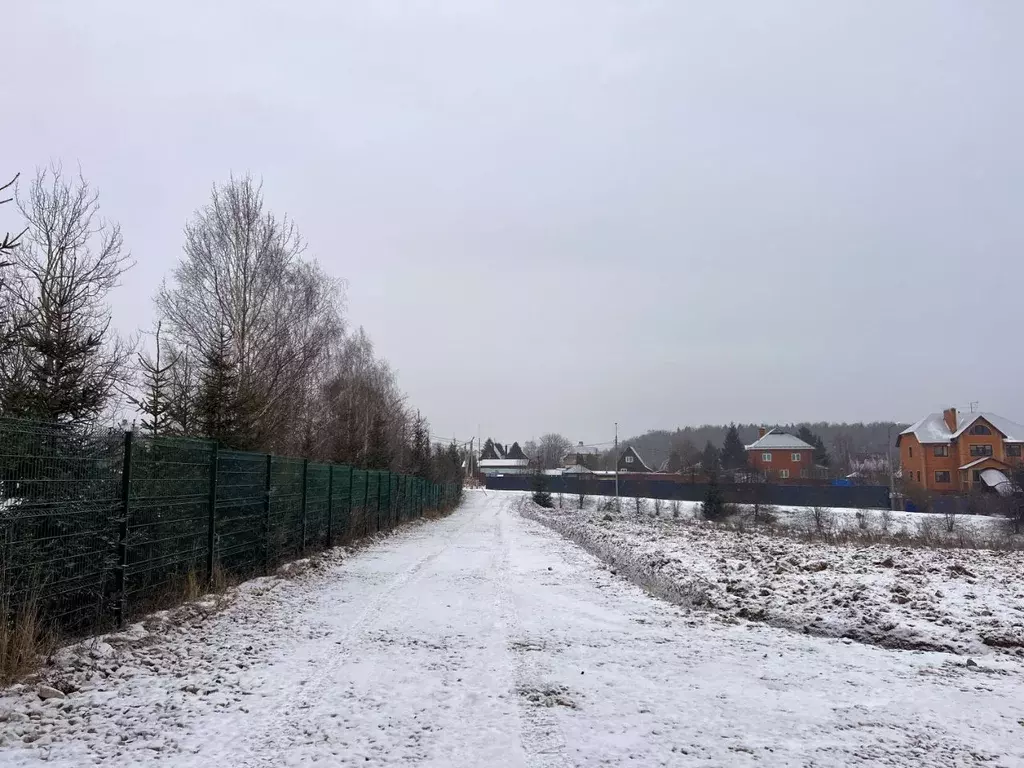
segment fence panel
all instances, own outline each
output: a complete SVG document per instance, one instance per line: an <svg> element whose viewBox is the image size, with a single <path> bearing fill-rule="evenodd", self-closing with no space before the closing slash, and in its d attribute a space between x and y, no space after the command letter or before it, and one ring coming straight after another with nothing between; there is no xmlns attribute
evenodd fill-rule
<svg viewBox="0 0 1024 768"><path fill-rule="evenodd" d="M118 563L118 531L122 505L120 484L123 456L123 433L99 433L77 434L59 426L46 426L0 418L0 531L3 547L0 558L5 593L14 609L30 599L38 599L45 610L60 626L72 629L109 618L114 586L114 570Z"/></svg>
<svg viewBox="0 0 1024 768"><path fill-rule="evenodd" d="M220 450L217 457L217 477L215 515L215 561L225 570L234 574L245 575L262 569L266 559L266 533L267 527L265 497L267 462L265 454Z"/></svg>
<svg viewBox="0 0 1024 768"><path fill-rule="evenodd" d="M205 441L167 438L135 438L131 444L130 476L123 579L125 605L141 610L169 592L182 589L189 576L202 572L207 556L210 478L213 444Z"/></svg>
<svg viewBox="0 0 1024 768"><path fill-rule="evenodd" d="M275 457L272 461L270 504L270 560L272 564L299 557L302 549L302 529L303 469L304 461L300 459Z"/></svg>
<svg viewBox="0 0 1024 768"><path fill-rule="evenodd" d="M309 462L307 473L306 508L306 538L305 547L312 549L321 549L326 546L327 532L328 498L330 469L329 465Z"/></svg>
<svg viewBox="0 0 1024 768"><path fill-rule="evenodd" d="M206 588L206 581L221 570L244 578L302 553L392 528L456 498L458 491L409 476L219 448L211 441L107 431L87 431L0 418L0 598L12 612L31 601L47 620L69 634L102 629L130 614L181 599L189 589Z"/></svg>

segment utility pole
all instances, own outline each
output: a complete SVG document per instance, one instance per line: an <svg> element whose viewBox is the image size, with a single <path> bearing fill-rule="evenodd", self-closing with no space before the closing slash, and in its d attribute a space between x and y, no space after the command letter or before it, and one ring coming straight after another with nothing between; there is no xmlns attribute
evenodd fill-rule
<svg viewBox="0 0 1024 768"><path fill-rule="evenodd" d="M617 512L621 512L619 497L619 481L618 458L618 448L617 425L615 421L614 457L615 465L615 488L616 506Z"/></svg>

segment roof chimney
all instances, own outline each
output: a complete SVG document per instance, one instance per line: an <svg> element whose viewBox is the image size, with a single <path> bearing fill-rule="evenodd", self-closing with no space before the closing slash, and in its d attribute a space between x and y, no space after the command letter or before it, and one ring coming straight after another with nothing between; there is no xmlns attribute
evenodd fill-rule
<svg viewBox="0 0 1024 768"><path fill-rule="evenodd" d="M944 421L951 432L955 432L957 429L957 411L955 407L952 407L944 410L943 415Z"/></svg>
<svg viewBox="0 0 1024 768"><path fill-rule="evenodd" d="M767 431L765 427L760 427L758 431L758 439L760 439L764 437Z"/></svg>

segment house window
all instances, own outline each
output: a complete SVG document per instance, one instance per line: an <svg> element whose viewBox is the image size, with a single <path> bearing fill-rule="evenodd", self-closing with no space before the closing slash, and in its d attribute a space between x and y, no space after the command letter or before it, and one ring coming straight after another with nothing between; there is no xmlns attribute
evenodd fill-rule
<svg viewBox="0 0 1024 768"><path fill-rule="evenodd" d="M977 457L993 456L993 447L988 444L970 444L970 455Z"/></svg>
<svg viewBox="0 0 1024 768"><path fill-rule="evenodd" d="M972 480L974 483L978 483L982 482L981 474L981 470L973 470L972 475Z"/></svg>
<svg viewBox="0 0 1024 768"><path fill-rule="evenodd" d="M809 473L807 468L801 468L800 471L800 477L805 478L809 477Z"/></svg>
<svg viewBox="0 0 1024 768"><path fill-rule="evenodd" d="M970 430L970 434L975 435L991 435L992 433L988 426L979 423L972 426Z"/></svg>
<svg viewBox="0 0 1024 768"><path fill-rule="evenodd" d="M801 461L801 454L798 452L794 452L791 454L791 458L792 462L797 463Z"/></svg>
<svg viewBox="0 0 1024 768"><path fill-rule="evenodd" d="M783 469L779 471L779 475L780 479L788 479L790 475L790 474L788 469Z"/></svg>
<svg viewBox="0 0 1024 768"><path fill-rule="evenodd" d="M935 471L935 483L950 483L950 471Z"/></svg>
<svg viewBox="0 0 1024 768"><path fill-rule="evenodd" d="M625 463L629 464L633 463L633 457L632 455L628 455L626 456L625 457Z"/></svg>
<svg viewBox="0 0 1024 768"><path fill-rule="evenodd" d="M921 472L919 471L918 470L916 474L917 476L917 482L920 482L921 480Z"/></svg>
<svg viewBox="0 0 1024 768"><path fill-rule="evenodd" d="M913 450L912 446L908 448L909 452L909 458L913 458Z"/></svg>
<svg viewBox="0 0 1024 768"><path fill-rule="evenodd" d="M1012 457L1022 457L1022 446L1019 444L1011 444L1006 446L1006 450L1007 456Z"/></svg>
<svg viewBox="0 0 1024 768"><path fill-rule="evenodd" d="M762 454L762 461L770 463L772 460L772 454L769 452L765 452L763 453Z"/></svg>
<svg viewBox="0 0 1024 768"><path fill-rule="evenodd" d="M934 450L934 456L939 457L949 457L949 447L944 445L940 446L935 446L933 450Z"/></svg>

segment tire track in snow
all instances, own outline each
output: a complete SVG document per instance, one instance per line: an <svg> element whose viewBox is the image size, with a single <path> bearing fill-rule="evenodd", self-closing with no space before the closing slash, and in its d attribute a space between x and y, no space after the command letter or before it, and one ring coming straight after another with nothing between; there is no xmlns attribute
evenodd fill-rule
<svg viewBox="0 0 1024 768"><path fill-rule="evenodd" d="M517 702L520 718L520 743L527 757L527 765L531 768L570 768L573 764L566 755L566 741L553 707L526 700L522 692L540 690L543 685L543 668L537 659L526 659L527 650L514 646L524 636L513 596L506 585L511 564L510 546L505 531L505 519L509 513L508 500L504 500L495 515L497 558L495 572L496 606L506 639L506 648L510 657L514 684L511 693Z"/></svg>
<svg viewBox="0 0 1024 768"><path fill-rule="evenodd" d="M341 635L333 635L324 639L324 652L309 664L319 670L315 681L300 687L281 701L275 703L275 714L256 723L249 731L260 736L241 735L241 745L234 739L226 748L227 755L239 750L246 754L235 764L242 768L273 768L286 764L284 757L300 739L307 720L305 709L300 709L296 704L317 700L328 685L333 682L333 672L351 657L354 640L365 631L370 624L382 615L403 589L418 579L426 567L444 553L474 519L468 515L454 531L445 537L442 545L414 562L393 579L368 602Z"/></svg>

